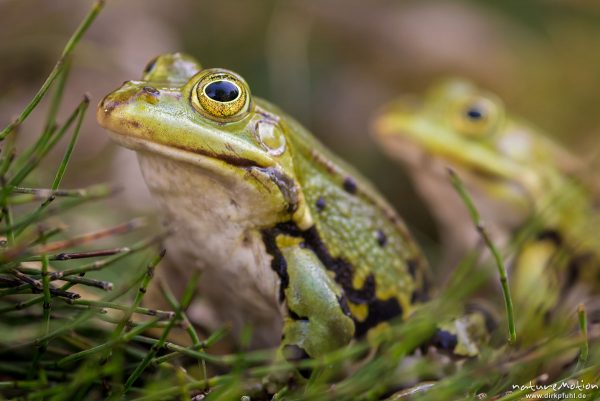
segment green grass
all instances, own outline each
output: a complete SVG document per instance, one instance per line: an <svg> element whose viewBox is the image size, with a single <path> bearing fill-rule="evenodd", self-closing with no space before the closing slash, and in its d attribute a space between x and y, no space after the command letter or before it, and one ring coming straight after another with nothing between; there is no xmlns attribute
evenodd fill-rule
<svg viewBox="0 0 600 401"><path fill-rule="evenodd" d="M191 280L181 299L177 299L165 281L157 284L171 310L148 309L144 301L164 254L161 243L169 232L149 232L143 220L137 218L90 232L74 233L60 221L68 213L85 213L85 206L96 201L102 210L104 201L116 191L101 183L84 188L68 189L60 187L75 149L89 101L85 96L62 124L56 121L68 75L71 54L104 5L98 0L75 32L46 81L17 119L1 131L0 194L2 244L0 257L0 398L15 400L231 400L266 399L289 400L466 400L487 394L487 399L504 400L519 399L534 390L524 387L508 395L512 387L540 381L540 375L547 373L544 383L559 383L574 379L586 384L597 384L600 377L600 350L597 333L583 308L566 315L550 317L544 330L533 334L537 341L528 345L519 344L515 328L520 316L528 316L527 305L512 306L509 289L503 284L507 315L493 333L489 344L482 344L479 357L455 362L431 350L425 356L421 350L441 322L460 316L473 296L489 282L494 266L480 266L478 251L457 267L447 285L434 291L431 302L416 310L407 322L392 322L389 329L318 359L301 361L295 366L277 360L274 350L247 350L242 344L230 352L214 352L217 345L230 341L226 327L203 336L188 319L186 311L195 294L198 277ZM45 127L31 146L17 154L14 143L20 126L48 93L52 93ZM28 186L43 160L61 140L69 143L46 189ZM272 381L279 377L286 378L300 366L313 369L310 380ZM176 343L169 335L177 328L189 338L187 344ZM480 228L476 209L465 190L460 193ZM598 396L598 390L561 390L593 398ZM507 280L499 250L495 260L504 284ZM490 300L498 310L503 302L490 295ZM504 327L509 327L511 343L507 344ZM496 250L488 236L487 245ZM457 189L463 188L455 177Z"/></svg>
<svg viewBox="0 0 600 401"><path fill-rule="evenodd" d="M476 229L482 238L485 244L492 254L497 267L504 297L508 326L508 341L513 345L516 341L516 331L512 298L509 287L507 272L502 258L499 251L493 242L488 232L472 199L468 193L461 180L458 176L452 169L448 169L449 176L452 184L465 204L471 217Z"/></svg>

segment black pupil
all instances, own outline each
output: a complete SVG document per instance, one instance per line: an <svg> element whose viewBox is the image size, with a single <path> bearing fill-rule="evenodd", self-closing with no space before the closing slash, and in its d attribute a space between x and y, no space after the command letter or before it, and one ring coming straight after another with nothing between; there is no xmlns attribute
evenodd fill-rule
<svg viewBox="0 0 600 401"><path fill-rule="evenodd" d="M207 96L213 100L220 102L228 102L236 99L239 94L239 90L237 86L231 82L226 80L219 80L211 83L205 88L205 92Z"/></svg>
<svg viewBox="0 0 600 401"><path fill-rule="evenodd" d="M470 107L466 112L467 117L468 117L473 120L478 120L484 117L484 115L483 111L476 107Z"/></svg>

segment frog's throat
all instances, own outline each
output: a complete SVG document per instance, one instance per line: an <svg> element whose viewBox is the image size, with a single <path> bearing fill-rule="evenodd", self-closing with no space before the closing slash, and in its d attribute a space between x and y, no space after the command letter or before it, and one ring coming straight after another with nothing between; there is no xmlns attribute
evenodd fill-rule
<svg viewBox="0 0 600 401"><path fill-rule="evenodd" d="M262 166L250 160L230 156L222 157L218 155L200 153L161 144L137 137L115 133L109 130L109 136L120 145L133 150L154 153L165 157L194 165L210 171L234 175L234 170L243 169L255 169L271 177L271 181L276 185L286 201L292 214L292 220L302 229L307 229L314 224L302 192L290 178L280 173L275 164L267 166Z"/></svg>

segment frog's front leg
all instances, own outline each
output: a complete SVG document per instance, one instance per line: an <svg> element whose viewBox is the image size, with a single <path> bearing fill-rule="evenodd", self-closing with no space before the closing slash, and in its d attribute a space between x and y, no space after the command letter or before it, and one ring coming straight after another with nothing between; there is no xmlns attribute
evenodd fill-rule
<svg viewBox="0 0 600 401"><path fill-rule="evenodd" d="M559 302L562 263L560 258L561 244L559 235L551 231L541 233L535 238L529 240L523 244L511 268L510 283L517 315L517 328L520 333L521 341L526 343L539 340L536 336L544 332L544 328L547 327L549 313L556 312L557 308L562 306Z"/></svg>
<svg viewBox="0 0 600 401"><path fill-rule="evenodd" d="M332 278L328 275L325 267L313 251L304 245L301 238L280 234L274 239L280 254L280 269L284 269L286 278L282 280L283 292L288 313L284 320L283 333L281 345L281 351L286 359L293 360L308 356L312 358L318 357L348 344L354 336L355 328L353 320L348 316L347 308L343 307L340 289Z"/></svg>

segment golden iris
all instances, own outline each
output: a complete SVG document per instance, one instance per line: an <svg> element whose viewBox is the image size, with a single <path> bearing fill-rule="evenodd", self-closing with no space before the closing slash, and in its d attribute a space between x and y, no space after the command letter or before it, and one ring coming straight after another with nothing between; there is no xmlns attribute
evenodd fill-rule
<svg viewBox="0 0 600 401"><path fill-rule="evenodd" d="M204 112L210 116L226 120L236 117L246 110L249 103L249 92L245 83L242 79L229 72L215 72L207 74L201 78L196 87L196 96L198 104Z"/></svg>
<svg viewBox="0 0 600 401"><path fill-rule="evenodd" d="M502 118L501 106L489 98L481 96L476 96L468 99L458 105L453 121L456 130L464 135L472 137L481 137L489 135L495 130Z"/></svg>

